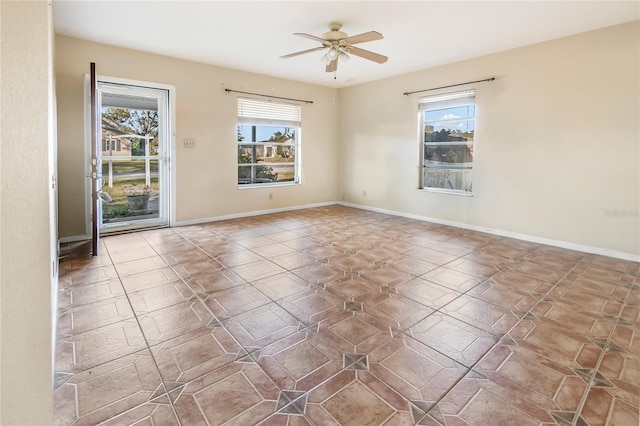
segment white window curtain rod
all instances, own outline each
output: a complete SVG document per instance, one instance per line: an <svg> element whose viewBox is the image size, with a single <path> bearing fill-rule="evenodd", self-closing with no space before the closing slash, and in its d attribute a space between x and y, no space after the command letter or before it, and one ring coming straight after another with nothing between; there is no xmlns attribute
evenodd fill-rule
<svg viewBox="0 0 640 426"><path fill-rule="evenodd" d="M311 104L313 103L313 101L296 99L283 97L274 96L248 92L234 90L225 88L224 90L228 93L232 92L237 93L252 95L265 97L275 99L279 99L293 101Z"/></svg>
<svg viewBox="0 0 640 426"><path fill-rule="evenodd" d="M461 83L444 86L426 89L403 93L403 95L408 96L408 95L417 93L422 92L430 91L447 88L455 87L470 84L484 82L490 82L495 80L495 77L491 77L491 78Z"/></svg>

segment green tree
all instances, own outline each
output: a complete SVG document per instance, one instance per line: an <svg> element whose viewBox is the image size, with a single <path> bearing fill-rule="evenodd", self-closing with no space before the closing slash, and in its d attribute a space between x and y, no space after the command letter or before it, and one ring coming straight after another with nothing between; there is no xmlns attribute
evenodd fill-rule
<svg viewBox="0 0 640 426"><path fill-rule="evenodd" d="M255 179L264 179L272 181L277 179L277 174L273 173L273 168L260 165L248 167L240 166L238 168L238 180L239 182L243 180L252 183L251 180L252 169L255 169ZM252 163L252 155L241 148L238 151L238 164L248 164ZM237 138L238 142L244 141L244 137L241 133L239 125L237 128Z"/></svg>
<svg viewBox="0 0 640 426"><path fill-rule="evenodd" d="M157 152L158 146L158 115L157 111L143 110L138 110L126 108L104 107L102 110L101 119L103 132L118 135L132 134L142 136L147 135L153 137L150 142L150 152ZM140 138L137 144L132 145L132 150L144 154L146 140Z"/></svg>
<svg viewBox="0 0 640 426"><path fill-rule="evenodd" d="M283 143L288 142L295 139L295 131L289 128L285 128L284 133L277 131L269 138L269 142ZM293 150L291 146L277 146L276 149L276 156L281 158L285 158L289 159L293 154Z"/></svg>

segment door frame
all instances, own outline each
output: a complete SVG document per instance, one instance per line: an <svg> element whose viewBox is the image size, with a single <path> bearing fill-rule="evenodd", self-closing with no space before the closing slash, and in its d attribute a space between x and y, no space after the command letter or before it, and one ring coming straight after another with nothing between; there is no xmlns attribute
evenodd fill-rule
<svg viewBox="0 0 640 426"><path fill-rule="evenodd" d="M176 219L176 192L176 159L175 126L176 122L175 111L175 86L159 83L98 75L96 80L100 83L120 85L138 86L145 88L165 90L168 92L167 131L167 151L169 156L167 168L169 189L167 198L168 206L168 226L174 226ZM91 130L90 120L91 116L90 85L90 77L88 73L85 76L85 97L84 120L84 148L85 168L84 172L85 180L85 214L86 234L90 239L92 235L91 218Z"/></svg>

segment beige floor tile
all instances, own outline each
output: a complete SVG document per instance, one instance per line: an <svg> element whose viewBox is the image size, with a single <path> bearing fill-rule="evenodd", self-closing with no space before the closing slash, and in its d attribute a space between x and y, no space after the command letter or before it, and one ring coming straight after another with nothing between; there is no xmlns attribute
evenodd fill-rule
<svg viewBox="0 0 640 426"><path fill-rule="evenodd" d="M60 249L69 256L60 265L54 385L54 424L169 425L422 425L638 425L639 397L640 264L426 222L334 205L323 207L106 237L101 240L100 255L92 258L90 243L68 243Z"/></svg>

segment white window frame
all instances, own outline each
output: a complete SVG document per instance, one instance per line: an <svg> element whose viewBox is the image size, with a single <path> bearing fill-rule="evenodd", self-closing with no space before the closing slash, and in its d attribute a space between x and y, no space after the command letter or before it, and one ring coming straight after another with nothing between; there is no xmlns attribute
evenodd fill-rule
<svg viewBox="0 0 640 426"><path fill-rule="evenodd" d="M475 99L475 89L469 89L467 90L454 92L422 97L419 100L418 106L420 143L420 189L429 192L436 192L459 195L473 196L472 188L473 182L473 160L469 163L460 163L464 165L456 165L452 162L449 166L431 164L427 164L425 160L425 152L427 146L440 146L447 145L451 146L460 145L464 145L471 146L471 152L473 153L476 140L476 129L475 122L477 106ZM473 141L425 142L425 127L431 123L445 123L448 121L459 121L462 120L473 121L474 133ZM470 182L467 188L460 189L433 187L427 186L425 175L428 169L450 170L466 170L471 172ZM467 117L461 117L449 120L425 120L425 111L429 111L466 106L474 105L474 115Z"/></svg>
<svg viewBox="0 0 640 426"><path fill-rule="evenodd" d="M301 184L301 166L301 105L293 103L243 97L238 97L237 102L237 126L268 126L294 128L294 137L292 142L277 142L237 141L237 148L248 145L267 148L288 147L293 148L295 155L295 160L290 167L294 172L294 179L290 181L257 182L241 183L238 175L237 182L238 188L247 188L294 185ZM282 163L274 162L264 162L242 163L237 162L237 167L253 167L258 166L275 167L282 166Z"/></svg>

